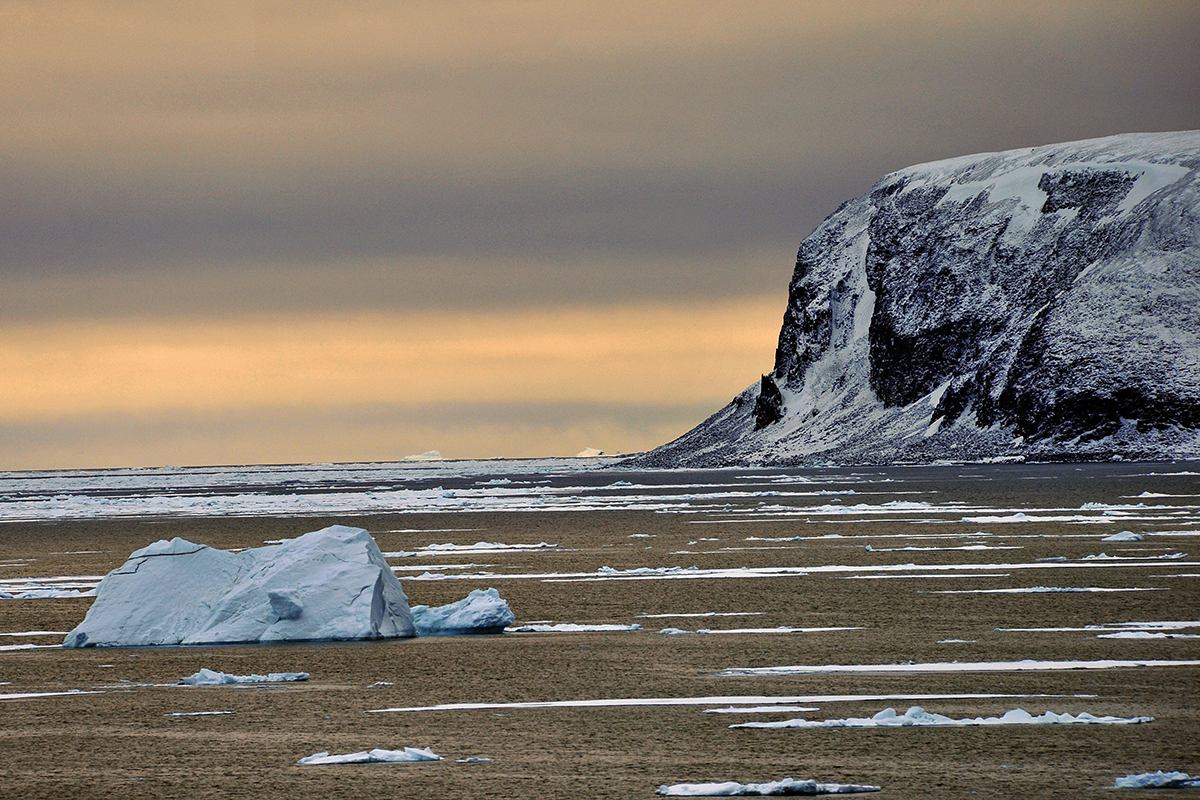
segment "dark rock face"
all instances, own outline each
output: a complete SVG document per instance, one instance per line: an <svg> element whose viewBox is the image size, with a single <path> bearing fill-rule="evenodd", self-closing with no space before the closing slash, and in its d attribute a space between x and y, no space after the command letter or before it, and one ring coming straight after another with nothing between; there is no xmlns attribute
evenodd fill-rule
<svg viewBox="0 0 1200 800"><path fill-rule="evenodd" d="M760 391L754 407L755 431L759 430L782 419L784 411L782 395L774 381L769 375L763 375L760 384Z"/></svg>
<svg viewBox="0 0 1200 800"><path fill-rule="evenodd" d="M845 203L800 245L772 373L695 430L643 457L649 464L689 464L918 461L999 458L1198 458L1200 449L1200 131L1169 134L1139 134L962 158L913 167L884 177L867 195Z"/></svg>

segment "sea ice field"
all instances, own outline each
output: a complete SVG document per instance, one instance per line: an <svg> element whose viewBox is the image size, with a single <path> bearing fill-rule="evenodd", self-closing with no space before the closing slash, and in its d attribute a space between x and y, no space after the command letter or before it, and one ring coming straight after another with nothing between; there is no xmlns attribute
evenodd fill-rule
<svg viewBox="0 0 1200 800"><path fill-rule="evenodd" d="M104 470L0 473L0 795L27 798L234 796L277 797L616 798L870 792L879 797L1077 797L1092 790L1132 797L1156 786L1195 787L1200 755L1200 464L956 464L904 467L631 471L612 458ZM444 607L478 591L505 600L517 618L499 634L246 645L61 648L65 635L83 621L101 579L139 548L176 537L240 553L339 524L369 530L414 607Z"/></svg>

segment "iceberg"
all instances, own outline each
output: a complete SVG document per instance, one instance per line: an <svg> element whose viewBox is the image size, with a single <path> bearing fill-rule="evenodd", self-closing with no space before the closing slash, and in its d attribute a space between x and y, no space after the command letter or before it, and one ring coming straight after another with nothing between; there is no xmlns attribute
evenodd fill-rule
<svg viewBox="0 0 1200 800"><path fill-rule="evenodd" d="M125 646L376 639L416 636L416 630L404 590L369 533L362 529L336 525L281 543L237 552L224 551L180 539L162 540L132 553L125 564L106 575L97 587L97 597L82 623L67 635L63 647Z"/></svg>
<svg viewBox="0 0 1200 800"><path fill-rule="evenodd" d="M411 612L418 636L478 634L498 634L504 632L505 627L513 623L516 617L506 601L502 599L495 588L475 590L462 600L435 608L423 605L413 606Z"/></svg>
<svg viewBox="0 0 1200 800"><path fill-rule="evenodd" d="M419 748L405 747L401 750L393 750L375 749L348 754L332 755L327 751L322 751L300 759L297 763L301 765L323 765L373 763L406 763L432 761L439 761L443 759L428 748Z"/></svg>
<svg viewBox="0 0 1200 800"><path fill-rule="evenodd" d="M784 778L778 781L763 783L751 783L743 784L732 781L708 783L662 785L654 792L659 795L692 797L701 796L768 796L842 794L876 792L881 790L881 786L852 784L820 783L812 779L802 780Z"/></svg>

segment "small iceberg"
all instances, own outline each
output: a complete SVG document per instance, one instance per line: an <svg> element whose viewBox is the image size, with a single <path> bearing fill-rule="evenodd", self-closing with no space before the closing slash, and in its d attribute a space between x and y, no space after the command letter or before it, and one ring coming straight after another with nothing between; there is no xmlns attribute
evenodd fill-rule
<svg viewBox="0 0 1200 800"><path fill-rule="evenodd" d="M423 605L414 606L410 608L418 636L441 636L475 634L498 634L504 632L505 627L513 623L515 616L508 604L493 587L485 590L474 590L463 600L433 608Z"/></svg>
<svg viewBox="0 0 1200 800"><path fill-rule="evenodd" d="M1153 789L1200 789L1200 776L1194 777L1182 772L1164 772L1160 770L1153 773L1132 774L1116 778L1114 788Z"/></svg>
<svg viewBox="0 0 1200 800"><path fill-rule="evenodd" d="M716 796L807 796L827 794L842 794L876 792L881 790L881 786L852 784L820 783L812 779L802 780L784 778L778 781L763 783L738 783L733 781L706 783L663 785L659 786L655 793L664 796L699 797Z"/></svg>
<svg viewBox="0 0 1200 800"><path fill-rule="evenodd" d="M266 675L255 674L245 675L234 675L202 668L197 672L180 680L180 684L194 686L213 686L267 683L299 682L308 680L310 676L308 672L290 672L270 673Z"/></svg>
<svg viewBox="0 0 1200 800"><path fill-rule="evenodd" d="M401 750L393 750L375 749L348 754L332 755L327 751L322 751L301 759L296 763L300 765L323 765L377 763L405 763L441 761L442 757L437 755L429 748L422 749L409 747L405 747Z"/></svg>

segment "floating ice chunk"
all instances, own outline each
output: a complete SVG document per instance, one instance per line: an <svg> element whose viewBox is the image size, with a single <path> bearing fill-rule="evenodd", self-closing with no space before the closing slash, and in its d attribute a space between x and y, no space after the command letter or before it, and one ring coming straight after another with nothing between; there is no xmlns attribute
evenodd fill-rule
<svg viewBox="0 0 1200 800"><path fill-rule="evenodd" d="M1018 661L903 663L899 664L811 665L795 665L771 667L737 668L728 668L715 673L719 677L745 677L756 676L771 677L804 674L872 673L870 674L909 673L1043 671L1153 667L1200 666L1200 660L1116 660L1112 659L1085 661L1080 660L1044 661L1026 659Z"/></svg>
<svg viewBox="0 0 1200 800"><path fill-rule="evenodd" d="M301 759L297 763L301 765L325 765L371 763L405 763L439 761L443 759L428 748L421 749L409 747L405 747L401 750L393 750L375 749L348 754L332 755L327 751L322 751Z"/></svg>
<svg viewBox="0 0 1200 800"><path fill-rule="evenodd" d="M508 629L515 632L601 632L624 631L637 631L641 629L641 624L587 624L560 623L556 624L529 624Z"/></svg>
<svg viewBox="0 0 1200 800"><path fill-rule="evenodd" d="M178 538L160 541L134 552L124 565L109 573L99 584L96 599L82 623L65 638L64 647L123 646L371 639L415 636L415 631L404 590L369 533L362 529L335 525L280 544L235 552L218 550Z"/></svg>
<svg viewBox="0 0 1200 800"><path fill-rule="evenodd" d="M1098 717L1086 712L1075 715L1048 711L1041 715L1034 716L1019 708L1008 711L999 717L983 717L956 719L925 711L921 706L912 706L902 716L890 707L879 712L870 718L853 718L818 720L794 719L769 722L750 722L734 724L731 728L872 728L943 726L1047 725L1052 724L1139 724L1153 721L1153 717L1145 716L1126 718L1111 716Z"/></svg>
<svg viewBox="0 0 1200 800"><path fill-rule="evenodd" d="M1120 631L1112 633L1098 634L1096 638L1115 639L1200 639L1200 634L1167 633L1163 632L1137 631L1129 630L1127 631Z"/></svg>
<svg viewBox="0 0 1200 800"><path fill-rule="evenodd" d="M1164 772L1160 770L1153 773L1130 774L1125 776L1116 778L1114 788L1129 788L1200 789L1200 776L1192 778L1188 773L1178 772Z"/></svg>
<svg viewBox="0 0 1200 800"><path fill-rule="evenodd" d="M470 764L489 763L493 763L494 759L487 757L472 756L472 757L460 758L455 760L455 764Z"/></svg>
<svg viewBox="0 0 1200 800"><path fill-rule="evenodd" d="M508 604L493 587L485 590L475 590L462 600L435 608L422 605L412 607L411 611L418 636L480 634L499 634L514 621L515 616Z"/></svg>
<svg viewBox="0 0 1200 800"><path fill-rule="evenodd" d="M222 710L224 711L210 711L188 712L172 712L164 714L163 717L180 718L184 718L208 716L213 716L232 715L237 713L233 711Z"/></svg>
<svg viewBox="0 0 1200 800"><path fill-rule="evenodd" d="M1101 538L1101 542L1124 542L1143 541L1144 537L1141 535L1127 530Z"/></svg>
<svg viewBox="0 0 1200 800"><path fill-rule="evenodd" d="M852 784L820 783L814 780L795 780L791 778L784 778L778 781L763 783L751 783L743 784L732 781L708 783L661 785L654 793L664 796L696 797L701 796L807 796L827 794L842 794L876 792L881 790L881 786Z"/></svg>
<svg viewBox="0 0 1200 800"><path fill-rule="evenodd" d="M103 693L101 690L87 690L73 689L66 691L43 692L7 693L0 693L0 700L15 700L82 695L87 695Z"/></svg>
<svg viewBox="0 0 1200 800"><path fill-rule="evenodd" d="M471 545L461 545L453 543L435 543L427 545L423 550L434 551L470 551L485 550L489 551L504 550L526 550L552 548L558 547L558 545L544 542L533 544L509 544L479 541Z"/></svg>
<svg viewBox="0 0 1200 800"><path fill-rule="evenodd" d="M303 672L292 672L270 673L266 675L255 674L245 675L234 675L202 668L197 672L180 680L180 684L195 686L211 686L245 684L264 683L299 682L309 680L309 673Z"/></svg>

